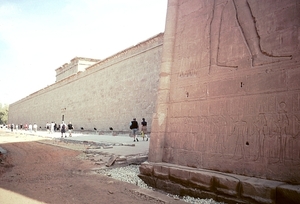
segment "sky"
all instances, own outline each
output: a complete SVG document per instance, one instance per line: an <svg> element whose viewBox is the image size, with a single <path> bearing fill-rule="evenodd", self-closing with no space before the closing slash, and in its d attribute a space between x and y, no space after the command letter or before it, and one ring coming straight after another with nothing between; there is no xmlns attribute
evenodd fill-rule
<svg viewBox="0 0 300 204"><path fill-rule="evenodd" d="M0 0L0 104L10 104L22 99L29 95L50 85L55 83L56 74L55 70L75 57L83 57L99 59L104 59L118 52L137 44L154 36L164 31L167 8L167 0Z"/></svg>

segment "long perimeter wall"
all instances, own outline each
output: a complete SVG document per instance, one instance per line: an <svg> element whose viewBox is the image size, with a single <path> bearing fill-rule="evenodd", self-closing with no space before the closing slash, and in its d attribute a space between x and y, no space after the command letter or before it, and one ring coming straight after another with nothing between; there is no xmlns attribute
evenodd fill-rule
<svg viewBox="0 0 300 204"><path fill-rule="evenodd" d="M37 123L38 127L45 128L45 123L53 121L60 124L63 118L66 123L71 121L75 129L94 130L95 127L99 131L109 131L109 127L113 127L115 131L128 132L130 122L134 116L140 122L143 117L147 120L151 129L152 116L155 109L155 101L156 101L163 40L163 33L158 35L127 49L120 52L91 66L84 71L73 75L54 84L36 92L25 98L9 105L9 123L20 124L30 124Z"/></svg>

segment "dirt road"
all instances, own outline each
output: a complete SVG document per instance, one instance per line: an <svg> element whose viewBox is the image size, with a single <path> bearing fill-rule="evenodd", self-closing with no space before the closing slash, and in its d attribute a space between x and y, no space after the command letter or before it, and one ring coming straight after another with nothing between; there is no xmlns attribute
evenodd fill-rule
<svg viewBox="0 0 300 204"><path fill-rule="evenodd" d="M19 142L15 135L7 133L0 132L0 146L7 150L7 154L0 156L0 204L30 203L77 204L106 203L137 203L146 204L155 203L153 200L133 194L131 190L137 188L136 186L128 183L121 182L105 176L93 173L90 169L96 167L89 161L83 159L82 151L69 149L36 141Z"/></svg>

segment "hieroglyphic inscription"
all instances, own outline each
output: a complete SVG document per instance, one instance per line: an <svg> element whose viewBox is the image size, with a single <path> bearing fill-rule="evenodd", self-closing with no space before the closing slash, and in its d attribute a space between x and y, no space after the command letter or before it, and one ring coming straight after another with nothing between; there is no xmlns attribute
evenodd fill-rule
<svg viewBox="0 0 300 204"><path fill-rule="evenodd" d="M195 69L188 69L190 70L183 71L178 74L178 77L182 78L185 77L190 77L198 75L197 74L197 70Z"/></svg>
<svg viewBox="0 0 300 204"><path fill-rule="evenodd" d="M186 117L173 118L171 123L170 132L175 132L180 133L180 139L175 148L189 149L213 155L219 155L219 157L225 157L229 159L259 162L264 161L269 163L283 165L287 162L291 162L300 166L300 113L288 112L287 104L283 101L277 103L277 112L259 112L264 109L259 108L253 109L259 111L251 113L246 111L247 115L242 116L243 111L236 115L225 115L221 112L213 112L217 115L206 116ZM239 106L247 106L248 100L243 100ZM272 100L268 104L273 105ZM218 106L218 103L213 104ZM175 114L178 116L182 114Z"/></svg>

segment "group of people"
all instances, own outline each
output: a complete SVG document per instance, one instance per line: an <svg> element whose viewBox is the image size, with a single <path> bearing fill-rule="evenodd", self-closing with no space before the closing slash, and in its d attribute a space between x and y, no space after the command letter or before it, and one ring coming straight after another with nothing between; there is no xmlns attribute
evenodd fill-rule
<svg viewBox="0 0 300 204"><path fill-rule="evenodd" d="M8 128L10 128L12 133L15 129L17 131L20 130L24 130L32 132L32 131L37 132L38 128L37 124L35 122L32 126L32 124L27 125L26 123L23 127L23 124L17 125L19 124L10 124L9 123Z"/></svg>
<svg viewBox="0 0 300 204"><path fill-rule="evenodd" d="M61 130L60 128L61 132L61 138L66 137L67 137L66 133L66 129L67 131L68 129L69 137L72 137L72 133L74 128L71 122L70 121L68 125L66 125L63 120L61 126L60 124Z"/></svg>
<svg viewBox="0 0 300 204"><path fill-rule="evenodd" d="M74 129L74 128L71 122L68 123L70 124L65 124L64 120L63 122L59 125L58 125L54 122L49 123L48 121L46 124L46 129L49 134L58 131L62 132L61 133L61 137L67 137L66 131L67 132L69 133L69 137L72 137L72 133ZM146 141L148 141L147 130L147 123L144 117L142 120L139 127L139 124L134 117L130 124L130 128L132 131L134 142L135 142L140 140L137 138L138 131L140 126L140 130L141 136L143 138L143 142L146 138ZM23 127L22 123L20 126L12 124L8 125L12 132L13 130L14 129L22 129L36 132L38 128L37 124L35 122L32 126L32 124L27 125L26 123Z"/></svg>
<svg viewBox="0 0 300 204"><path fill-rule="evenodd" d="M72 133L74 128L71 122L70 123L66 125L63 120L62 123L59 125L58 125L54 122L49 123L48 121L46 124L46 129L49 134L51 133L51 134L57 131L60 131L61 133L61 137L67 137L66 132L67 130L69 134L69 137L72 137ZM25 125L9 124L8 126L11 130L13 133L13 130L25 130L31 132L37 132L38 128L37 124L35 122L32 126L32 124L27 125L26 123Z"/></svg>
<svg viewBox="0 0 300 204"><path fill-rule="evenodd" d="M69 137L72 137L72 133L74 128L71 122L70 121L68 125L66 125L63 120L62 123L59 125L58 125L54 122L49 123L48 121L46 124L46 128L48 133L51 134L49 133L54 133L55 131L59 131L59 129L61 133L61 137L67 137L66 133L66 129L67 131L68 129Z"/></svg>
<svg viewBox="0 0 300 204"><path fill-rule="evenodd" d="M139 141L137 137L137 134L139 129L139 125L137 121L136 122L136 118L133 118L133 119L130 124L130 128L132 131L133 136L134 140L134 142ZM141 125L141 130L140 128L142 139L143 137L143 142L145 139L146 137L146 141L148 141L147 130L147 121L146 123L145 118L142 118Z"/></svg>

